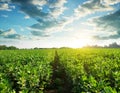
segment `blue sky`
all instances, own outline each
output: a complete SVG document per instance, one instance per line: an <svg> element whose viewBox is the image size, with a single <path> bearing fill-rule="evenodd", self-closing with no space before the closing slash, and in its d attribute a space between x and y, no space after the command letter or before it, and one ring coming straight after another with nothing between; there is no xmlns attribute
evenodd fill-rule
<svg viewBox="0 0 120 93"><path fill-rule="evenodd" d="M96 45L94 44L102 45L106 45L111 43L116 42L120 45L120 25L119 27L120 21L120 0L0 0L0 45L5 45L10 46L12 45L21 48L45 47L64 47L62 46L71 47L81 47L85 45Z"/></svg>

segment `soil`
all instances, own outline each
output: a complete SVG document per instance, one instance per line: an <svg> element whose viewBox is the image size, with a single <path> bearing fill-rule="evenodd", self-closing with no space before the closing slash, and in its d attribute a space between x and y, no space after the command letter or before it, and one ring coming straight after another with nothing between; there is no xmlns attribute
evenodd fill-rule
<svg viewBox="0 0 120 93"><path fill-rule="evenodd" d="M53 70L53 74L52 75L50 84L48 85L47 86L45 89L44 93L73 93L71 92L72 86L72 84L70 79L68 79L68 77L65 71L65 70L64 66L60 63L59 57L57 51L55 51L54 61L53 61L51 65Z"/></svg>

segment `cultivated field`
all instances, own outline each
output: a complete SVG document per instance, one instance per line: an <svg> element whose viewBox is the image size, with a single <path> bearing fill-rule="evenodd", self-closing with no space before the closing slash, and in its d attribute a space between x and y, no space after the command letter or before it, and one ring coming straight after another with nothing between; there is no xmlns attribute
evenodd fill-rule
<svg viewBox="0 0 120 93"><path fill-rule="evenodd" d="M97 48L99 49L93 48L95 49L89 48L81 49L50 49L30 50L0 50L0 93L120 93L120 49L103 49Z"/></svg>

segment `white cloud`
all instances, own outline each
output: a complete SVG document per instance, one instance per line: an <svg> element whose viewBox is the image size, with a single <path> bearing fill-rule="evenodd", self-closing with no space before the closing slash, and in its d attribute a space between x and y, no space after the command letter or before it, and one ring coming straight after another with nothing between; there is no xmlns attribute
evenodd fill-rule
<svg viewBox="0 0 120 93"><path fill-rule="evenodd" d="M16 7L12 5L8 7L10 7L10 9L15 9Z"/></svg>
<svg viewBox="0 0 120 93"><path fill-rule="evenodd" d="M30 19L30 16L27 15L23 18L27 19Z"/></svg>
<svg viewBox="0 0 120 93"><path fill-rule="evenodd" d="M9 16L7 15L1 15L2 17L7 18Z"/></svg>
<svg viewBox="0 0 120 93"><path fill-rule="evenodd" d="M40 36L44 37L45 35L45 37L48 36L49 36L53 33L58 32L63 30L64 25L61 23L56 23L55 21L53 22L54 21L50 22L49 23L48 21L44 23L44 21L42 25L42 23L38 23L33 25L30 27L28 27L28 30L30 30L32 34L32 35L36 36Z"/></svg>
<svg viewBox="0 0 120 93"><path fill-rule="evenodd" d="M119 27L120 21L119 22L120 18L120 9L117 11L112 13L101 17L95 18L90 21L90 24L93 24L93 26L98 33L99 34L96 34L94 38L99 39L115 39L120 38L120 28L119 30L120 25Z"/></svg>
<svg viewBox="0 0 120 93"><path fill-rule="evenodd" d="M42 6L46 4L48 2L45 0L31 0L30 3L34 5L37 5Z"/></svg>
<svg viewBox="0 0 120 93"><path fill-rule="evenodd" d="M51 15L55 18L56 18L62 14L63 14L63 12L68 8L64 7L60 7L62 8L56 8L50 11L50 15Z"/></svg>
<svg viewBox="0 0 120 93"><path fill-rule="evenodd" d="M25 13L27 15L23 18L28 19L31 17L33 18L38 22L29 27L29 29L32 35L37 36L48 36L54 33L64 30L63 28L69 24L80 18L93 13L103 11L111 11L115 9L110 5L113 4L118 3L120 0L88 0L84 3L83 4L78 6L74 11L74 14L72 16L64 17L60 16L68 9L65 7L65 3L67 3L67 0L11 0L11 2L15 4L19 4L20 6L21 11ZM2 5L1 7L8 8L10 8L10 6L6 5ZM1 0L3 1L5 0Z"/></svg>
<svg viewBox="0 0 120 93"><path fill-rule="evenodd" d="M21 31L25 31L24 30L21 26L20 29Z"/></svg>
<svg viewBox="0 0 120 93"><path fill-rule="evenodd" d="M54 3L54 0L51 4L49 1L50 8L52 8L64 6L65 3L67 3L67 0L56 0Z"/></svg>
<svg viewBox="0 0 120 93"><path fill-rule="evenodd" d="M10 11L9 6L7 3L0 3L0 10L5 10Z"/></svg>
<svg viewBox="0 0 120 93"><path fill-rule="evenodd" d="M16 34L16 31L13 29L9 29L9 30L2 32L1 36L2 34L2 36L6 36L14 34Z"/></svg>
<svg viewBox="0 0 120 93"><path fill-rule="evenodd" d="M66 1L68 0L11 0L11 3L17 4L21 5L20 6L21 11L25 13L27 15L24 18L26 19L33 18L39 23L33 24L34 25L30 26L31 30L30 30L33 35L37 35L33 33L33 32L37 30L38 32L39 30L39 35L42 35L42 37L45 33L45 35L50 32L51 33L58 31L60 31L63 27L68 22L64 21L63 23L63 19L62 16L60 20L59 16L60 18L60 14L61 16L67 8L63 5L68 2ZM42 33L43 31L43 35ZM60 28L61 26L61 29Z"/></svg>
<svg viewBox="0 0 120 93"><path fill-rule="evenodd" d="M93 13L101 11L109 11L114 10L114 8L106 4L102 4L104 3L102 1L104 0L91 0L87 1L81 5L77 6L79 7L74 10L75 14L76 17L80 18Z"/></svg>
<svg viewBox="0 0 120 93"><path fill-rule="evenodd" d="M67 8L63 5L68 2L66 1L68 0L56 0L56 2L55 2L50 3L49 1L49 7L53 9L50 10L50 14L54 17L56 18L62 14L63 14L63 13Z"/></svg>
<svg viewBox="0 0 120 93"><path fill-rule="evenodd" d="M106 4L111 5L113 5L117 3L120 3L120 0L103 0Z"/></svg>
<svg viewBox="0 0 120 93"><path fill-rule="evenodd" d="M1 3L0 4L0 10L11 11L13 10L11 9L15 9L15 6L13 5L9 5L10 1L11 0L6 1L8 0L1 0L0 2L3 2Z"/></svg>
<svg viewBox="0 0 120 93"><path fill-rule="evenodd" d="M17 40L25 39L25 37L19 34L17 34L17 33L14 29L10 29L6 31L2 31L1 29L0 33L0 37L6 38L9 39L19 39Z"/></svg>

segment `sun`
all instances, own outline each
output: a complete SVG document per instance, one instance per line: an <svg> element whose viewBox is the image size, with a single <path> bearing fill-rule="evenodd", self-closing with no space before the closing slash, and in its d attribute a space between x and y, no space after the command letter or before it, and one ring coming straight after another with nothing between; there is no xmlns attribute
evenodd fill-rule
<svg viewBox="0 0 120 93"><path fill-rule="evenodd" d="M71 45L70 46L74 48L81 48L90 44L91 44L92 40L89 38L79 38L75 40L73 40L71 41Z"/></svg>

